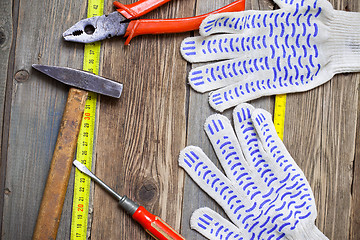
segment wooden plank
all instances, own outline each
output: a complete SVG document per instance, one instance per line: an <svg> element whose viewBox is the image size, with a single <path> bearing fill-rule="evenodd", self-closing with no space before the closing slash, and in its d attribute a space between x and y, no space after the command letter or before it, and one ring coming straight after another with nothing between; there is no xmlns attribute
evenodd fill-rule
<svg viewBox="0 0 360 240"><path fill-rule="evenodd" d="M287 113L286 127L287 133L284 141L292 155L296 157L296 161L305 174L312 187L316 200L318 212L317 226L331 239L343 239L349 235L350 227L350 213L352 204L351 191L353 175L353 164L355 152L355 139L357 115L357 104L354 105L358 98L358 92L357 87L359 83L359 76L342 75L336 77L330 82L312 91L300 94L289 95L288 100L288 106L296 104L296 108L288 108Z"/></svg>
<svg viewBox="0 0 360 240"><path fill-rule="evenodd" d="M3 239L30 239L33 231L52 155L67 94L68 87L53 81L43 75L32 70L30 65L37 63L66 66L81 68L83 45L65 43L62 39L62 32L73 23L86 16L85 11L86 1L49 1L45 2L39 1L13 1L17 3L15 9L19 11L16 29L16 35L13 70L15 76L10 76L12 92L11 107L11 116L9 124L9 132L5 189L7 189L7 193L4 198L2 235ZM71 203L71 198L68 194L64 209L63 219L60 224L59 239L68 239L69 235ZM41 14L33 14L38 13L41 8Z"/></svg>
<svg viewBox="0 0 360 240"><path fill-rule="evenodd" d="M358 193L351 198L352 182L354 177L353 166L355 147L360 145L355 140L358 106L358 98L359 74L354 74L336 76L331 82L314 90L305 93L293 94L288 95L288 99L286 117L285 136L284 142L293 157L305 173L312 187L317 201L318 215L317 226L331 239L347 239L350 234L351 210L353 218L351 223L359 225L358 212L359 194L354 184L352 193ZM202 147L211 159L216 159L202 129L202 125L205 119L212 112L207 106L207 99L191 90L189 105L189 122L187 144L194 144ZM193 211L199 207L208 206L216 210L220 208L211 200L186 176L184 194L182 233L187 239L205 239L189 229L189 219ZM341 10L359 11L359 3L355 1L331 1L336 6L341 6ZM272 9L273 5L268 1L248 1L246 9ZM359 231L356 225L351 228L351 239L358 239ZM272 101L256 105L272 111ZM197 11L208 2L199 1ZM359 171L356 167L355 174Z"/></svg>
<svg viewBox="0 0 360 240"><path fill-rule="evenodd" d="M8 120L9 116L8 114L4 115L9 111L4 111L5 107L5 103L6 89L8 77L8 67L10 56L11 49L11 45L13 38L12 5L13 7L11 0L0 1L0 134L1 138L0 143L0 188L4 190L4 194L8 193L5 188L5 180L6 158L6 150L2 151L3 147L5 150L7 145L2 142L7 140L7 131L4 131L5 133L3 137L3 122ZM3 195L1 195L0 200L0 217L2 220L3 206ZM2 229L2 221L0 221L0 229Z"/></svg>
<svg viewBox="0 0 360 240"><path fill-rule="evenodd" d="M5 99L6 83L7 85L8 68L12 39L13 32L12 13L12 1L1 1L0 4L0 136L2 136L3 121L4 111ZM0 155L1 153L1 141L0 143Z"/></svg>
<svg viewBox="0 0 360 240"><path fill-rule="evenodd" d="M355 152L353 160L353 166L351 166L353 170L352 176L351 195L350 224L350 229L349 240L355 240L360 239L360 193L359 189L360 179L360 105L359 82L359 78L360 78L359 74L354 74L353 78L357 78L357 86L356 83L353 86L356 91L358 99L357 100L357 106L356 113L351 114L357 114L356 120L356 124L355 129L356 129L355 136L355 142L349 144L353 144L355 148ZM353 1L349 2L344 0L343 4L346 5L341 8L349 11L360 12L360 5L359 1ZM347 79L338 79L342 81ZM348 119L344 121L349 121Z"/></svg>
<svg viewBox="0 0 360 240"><path fill-rule="evenodd" d="M360 239L360 193L359 189L360 179L360 146L359 148L360 142L360 110L359 112L360 106L360 94L356 94L358 95L358 100L357 102L358 106L357 111L356 132L356 136L354 146L355 144L355 153L354 157L353 170L352 192L351 212L350 235L349 239L351 240L355 240Z"/></svg>
<svg viewBox="0 0 360 240"><path fill-rule="evenodd" d="M354 172L354 163L358 164L358 157L354 151L360 146L356 141L356 137L358 122L359 82L360 74L339 74L329 82L313 90L303 93L288 95L286 118L286 132L284 141L290 153L295 157L298 164L305 174L312 187L316 200L318 212L317 225L330 239L359 239L360 229L355 227L358 217L353 214L358 212L359 195L353 181L357 179L358 167ZM341 10L360 11L358 1L346 1L336 0L331 2L335 8ZM357 194L352 196L352 186ZM351 221L351 214L356 218Z"/></svg>
<svg viewBox="0 0 360 240"><path fill-rule="evenodd" d="M177 166L178 152L186 145L199 145L217 164L215 155L203 131L203 122L214 111L209 108L207 94L196 93L185 84L189 67L179 54L180 41L192 33L168 35L136 37L127 48L123 46L124 39L118 38L105 40L102 61L102 75L124 83L124 93L119 101L105 97L101 98L100 117L98 124L96 174L119 193L127 195L164 219L188 239L205 239L189 228L189 218L196 208L207 206L223 214L218 205L213 201ZM41 63L81 68L83 45L64 42L60 34L72 24L86 16L86 1L15 1L4 0L0 4L0 30L10 37L13 31L15 39L11 53L10 38L0 44L0 129L4 129L6 151L0 155L8 157L1 160L1 177L7 176L3 185L5 192L0 206L3 210L1 233L2 239L29 239L32 234L67 94L68 88L32 71L31 64ZM341 74L322 86L308 92L288 95L284 141L289 151L304 172L314 190L318 211L317 226L331 239L347 239L356 240L360 238L359 217L360 194L357 187L359 183L359 92L360 74ZM151 239L138 225L118 207L117 203L100 188L95 187L91 238L96 239ZM207 0L180 0L171 2L149 14L145 18L164 18L192 16L208 12L232 2L228 0L211 1ZM58 239L69 239L72 188L69 187L63 214L59 229ZM336 9L360 12L359 2L355 0L330 0ZM266 0L248 0L246 8L268 10L273 8L273 2ZM256 106L273 111L273 96L251 102ZM5 86L9 91L8 108L3 112ZM105 9L109 12L113 9L110 1ZM39 9L43 10L41 15L33 14ZM135 0L126 0L121 3L128 4ZM231 110L223 113L230 118ZM13 30L11 30L12 17L15 23ZM1 126L5 115L5 126ZM6 87L6 79L11 80ZM11 16L12 8L16 14Z"/></svg>
<svg viewBox="0 0 360 240"><path fill-rule="evenodd" d="M208 103L208 93L202 94L190 89L189 111L187 137L187 145L195 145L201 147L210 159L221 169L221 167L203 129L203 126L206 118L216 112L211 109ZM196 232L190 229L190 218L194 210L206 206L220 213L225 217L226 216L220 207L194 183L190 177L186 175L185 179L182 221L182 234L187 239L206 239ZM231 0L214 1L202 0L197 0L196 15L203 14L224 6L232 2ZM252 101L251 103L256 107L261 107L271 112L272 112L274 99L270 97L264 97L264 98ZM272 9L273 5L268 3L265 1L248 1L246 3L246 10L250 9L267 10ZM232 119L232 108L222 113L230 119ZM196 65L191 66L195 67Z"/></svg>
<svg viewBox="0 0 360 240"><path fill-rule="evenodd" d="M169 34L154 36L140 36L133 39L129 46L124 46L124 39L116 38L104 41L104 51L102 65L102 75L112 78L124 84L124 91L119 101L102 97L100 107L100 116L98 129L97 144L96 174L120 194L128 196L146 208L151 212L159 216L175 229L180 230L183 181L183 173L178 166L177 160L180 149L185 146L186 122L186 86L184 78L186 70L186 62L181 59L179 51L180 42L187 34ZM117 206L117 202L100 188L95 186L93 221L91 235L92 239L150 239L149 235ZM172 18L192 16L193 12L192 1L188 5L182 1L173 1L146 15L146 18ZM121 3L128 4L135 1L128 0Z"/></svg>

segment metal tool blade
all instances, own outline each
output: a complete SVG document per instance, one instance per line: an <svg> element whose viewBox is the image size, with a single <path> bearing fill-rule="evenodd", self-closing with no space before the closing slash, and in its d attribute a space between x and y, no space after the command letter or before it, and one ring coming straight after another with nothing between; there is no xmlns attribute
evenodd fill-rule
<svg viewBox="0 0 360 240"><path fill-rule="evenodd" d="M125 34L128 23L124 23L127 19L118 12L116 11L106 15L98 16L85 19L81 20L64 32L63 36L66 41L78 42L83 43L89 43L102 40L116 36L121 36Z"/></svg>
<svg viewBox="0 0 360 240"><path fill-rule="evenodd" d="M112 195L119 200L121 200L124 198L118 194L108 186L101 180L92 173L85 165L80 162L76 160L74 160L73 163L79 170L90 177L96 182L99 184Z"/></svg>
<svg viewBox="0 0 360 240"><path fill-rule="evenodd" d="M117 98L120 98L123 88L123 84L119 83L103 77L96 75L92 73L80 70L64 67L52 66L33 64L32 67L41 72L65 84L81 89Z"/></svg>
<svg viewBox="0 0 360 240"><path fill-rule="evenodd" d="M73 163L76 167L77 168L82 172L92 178L96 177L86 166L77 160L74 160Z"/></svg>

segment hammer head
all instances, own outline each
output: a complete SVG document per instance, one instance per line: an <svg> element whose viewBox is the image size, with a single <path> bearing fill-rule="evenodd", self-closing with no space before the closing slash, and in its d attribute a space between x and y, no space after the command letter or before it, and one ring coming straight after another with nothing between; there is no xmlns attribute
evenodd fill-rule
<svg viewBox="0 0 360 240"><path fill-rule="evenodd" d="M32 67L41 72L63 83L71 86L77 88L97 93L108 96L119 98L122 92L123 84L102 77L89 72L74 69L65 67L52 66L33 64Z"/></svg>

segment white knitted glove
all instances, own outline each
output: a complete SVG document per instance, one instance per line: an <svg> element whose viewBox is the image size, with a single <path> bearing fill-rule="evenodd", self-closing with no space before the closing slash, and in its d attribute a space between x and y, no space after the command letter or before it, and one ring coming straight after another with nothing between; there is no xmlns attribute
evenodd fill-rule
<svg viewBox="0 0 360 240"><path fill-rule="evenodd" d="M250 11L230 13L222 13L209 16L202 23L200 27L200 36L187 38L182 42L181 51L184 58L190 62L204 62L218 60L226 60L195 68L189 74L189 82L193 89L200 92L205 92L218 89L210 94L209 103L214 109L221 111L246 101L258 98L262 96L305 91L316 87L326 82L338 73L360 71L360 13L348 12L335 10L327 0L273 0L282 8L274 11ZM217 33L225 33L227 34L211 35Z"/></svg>
<svg viewBox="0 0 360 240"><path fill-rule="evenodd" d="M222 207L232 223L225 219L209 208L202 208L195 211L191 218L191 227L209 239L245 240L262 239L323 240L328 238L314 225L317 214L313 193L303 173L292 158L277 135L269 113L261 109L254 109L250 104L242 104L235 108L233 113L235 133L230 122L225 116L218 114L210 116L205 122L205 130L212 145L225 172L226 176L213 164L199 147L189 146L182 150L179 157L179 164L205 192L213 198Z"/></svg>

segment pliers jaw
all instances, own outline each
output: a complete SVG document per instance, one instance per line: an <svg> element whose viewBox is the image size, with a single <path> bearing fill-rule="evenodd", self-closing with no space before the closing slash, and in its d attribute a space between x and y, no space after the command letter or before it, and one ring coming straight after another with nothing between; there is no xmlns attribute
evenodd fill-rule
<svg viewBox="0 0 360 240"><path fill-rule="evenodd" d="M85 19L78 22L70 28L63 33L63 36L66 41L78 42L81 43L89 43L102 40L116 36L121 36L125 34L128 24L127 19L118 12L116 11L106 15L98 16Z"/></svg>
<svg viewBox="0 0 360 240"><path fill-rule="evenodd" d="M115 1L114 5L118 10L110 14L82 20L77 23L72 27L63 33L64 40L83 43L89 43L116 36L121 36L126 37L125 45L128 45L131 39L136 36L146 34L155 34L174 33L192 31L199 28L202 21L209 15L224 12L242 11L245 7L245 0L237 0L230 4L224 7L209 13L198 16L188 18L166 19L147 19L133 20L135 19L170 1L171 0L140 0L132 4L124 5Z"/></svg>

